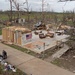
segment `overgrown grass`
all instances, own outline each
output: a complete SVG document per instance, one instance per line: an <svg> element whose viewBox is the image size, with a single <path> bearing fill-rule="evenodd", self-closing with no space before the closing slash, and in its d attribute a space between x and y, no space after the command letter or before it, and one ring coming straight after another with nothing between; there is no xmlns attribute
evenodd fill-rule
<svg viewBox="0 0 75 75"><path fill-rule="evenodd" d="M10 46L10 47L17 49L17 50L21 51L36 57L37 56L37 53L34 52L30 50L27 49L17 45L12 44L11 46L10 44L5 44L6 45ZM4 43L3 43L4 44Z"/></svg>
<svg viewBox="0 0 75 75"><path fill-rule="evenodd" d="M27 49L17 45L11 44L13 45L2 43L4 44L11 47L23 52L24 52L35 57L42 59L48 58L50 56L58 50L57 47L54 47L49 49L45 51L40 54L37 53Z"/></svg>
<svg viewBox="0 0 75 75"><path fill-rule="evenodd" d="M7 15L8 14L0 14L0 20L8 20L9 19Z"/></svg>
<svg viewBox="0 0 75 75"><path fill-rule="evenodd" d="M49 49L45 52L43 54L43 52L40 54L37 53L27 49L17 45L11 44L13 45L2 43L4 44L11 47L23 52L24 52L28 54L38 58L43 59L47 58L47 57L52 55L56 50L55 51L55 47L51 50ZM54 50L53 51L53 49L54 49Z"/></svg>
<svg viewBox="0 0 75 75"><path fill-rule="evenodd" d="M0 35L2 35L2 28L0 31Z"/></svg>
<svg viewBox="0 0 75 75"><path fill-rule="evenodd" d="M61 64L59 59L55 59L55 60L51 62L51 63L55 65L60 66Z"/></svg>
<svg viewBox="0 0 75 75"><path fill-rule="evenodd" d="M60 24L60 21L62 23L63 22L64 25L64 22L63 22L63 17L67 18L67 16L73 15L71 13L54 13L54 12L46 12L44 13L44 22L45 24L52 23L53 24L54 22L56 22L56 25L59 25ZM25 20L28 22L28 24L26 23L28 26L31 26L39 21L43 20L43 16L42 16L42 13L39 12L31 12L31 13L29 13L29 19L27 13L20 12L20 18L25 18ZM0 20L5 21L5 20L9 20L9 17L8 14L10 14L10 12L4 12L4 13L2 12L2 13L0 13ZM71 20L71 21L68 20L68 21L66 21L66 23L67 25L71 25L71 26L74 25L73 21ZM12 18L14 19L17 18L17 12L13 12ZM30 25L29 25L30 24ZM31 28L31 27L30 28Z"/></svg>

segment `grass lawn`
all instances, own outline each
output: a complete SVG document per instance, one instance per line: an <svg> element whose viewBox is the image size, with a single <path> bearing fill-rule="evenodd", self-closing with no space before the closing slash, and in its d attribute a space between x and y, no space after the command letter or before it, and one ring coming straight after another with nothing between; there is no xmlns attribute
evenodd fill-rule
<svg viewBox="0 0 75 75"><path fill-rule="evenodd" d="M51 63L55 65L60 66L61 64L59 60L60 59L55 59L55 60L51 62Z"/></svg>
<svg viewBox="0 0 75 75"><path fill-rule="evenodd" d="M43 56L43 52L40 54L39 54L27 49L17 45L11 44L2 43L4 44L11 47L23 52L33 56L41 59L44 59L50 56L55 52L57 51L55 50L58 50L56 46L52 48L47 50L44 54L44 58Z"/></svg>
<svg viewBox="0 0 75 75"><path fill-rule="evenodd" d="M2 30L0 30L0 35L2 35Z"/></svg>
<svg viewBox="0 0 75 75"><path fill-rule="evenodd" d="M38 54L30 50L27 49L13 44L11 46L10 44L5 44L5 45L7 45L18 50L26 53L32 55L32 56L36 56ZM4 43L3 43L4 44Z"/></svg>

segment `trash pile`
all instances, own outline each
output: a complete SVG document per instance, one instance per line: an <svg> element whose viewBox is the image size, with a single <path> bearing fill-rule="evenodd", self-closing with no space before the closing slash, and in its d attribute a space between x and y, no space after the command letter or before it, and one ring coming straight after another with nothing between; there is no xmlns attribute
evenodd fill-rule
<svg viewBox="0 0 75 75"><path fill-rule="evenodd" d="M0 55L0 65L4 66L3 67L3 71L9 71L16 72L16 70L15 66L12 65L5 61L6 58L7 60L7 53L4 49L2 52L2 55Z"/></svg>
<svg viewBox="0 0 75 75"><path fill-rule="evenodd" d="M0 63L3 67L3 71L9 71L16 72L16 70L15 66L12 65L7 62L0 57Z"/></svg>

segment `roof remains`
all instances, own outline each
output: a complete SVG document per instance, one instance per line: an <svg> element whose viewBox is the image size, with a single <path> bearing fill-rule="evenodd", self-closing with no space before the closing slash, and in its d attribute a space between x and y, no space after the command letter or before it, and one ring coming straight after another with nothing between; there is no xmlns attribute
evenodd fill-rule
<svg viewBox="0 0 75 75"><path fill-rule="evenodd" d="M12 31L19 31L23 33L28 33L32 31L30 29L19 26L9 26L11 27L7 27L3 29L8 29Z"/></svg>

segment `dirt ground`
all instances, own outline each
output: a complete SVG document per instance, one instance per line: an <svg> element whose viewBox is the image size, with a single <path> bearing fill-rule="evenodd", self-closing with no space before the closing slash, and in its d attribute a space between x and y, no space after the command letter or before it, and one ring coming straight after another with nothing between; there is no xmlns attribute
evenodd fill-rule
<svg viewBox="0 0 75 75"><path fill-rule="evenodd" d="M71 49L63 55L60 59L60 61L63 67L73 72L75 72L75 50L71 50Z"/></svg>
<svg viewBox="0 0 75 75"><path fill-rule="evenodd" d="M57 65L70 71L75 73L75 50L70 49L70 50L66 52L63 56L58 59L54 60L53 63Z"/></svg>

